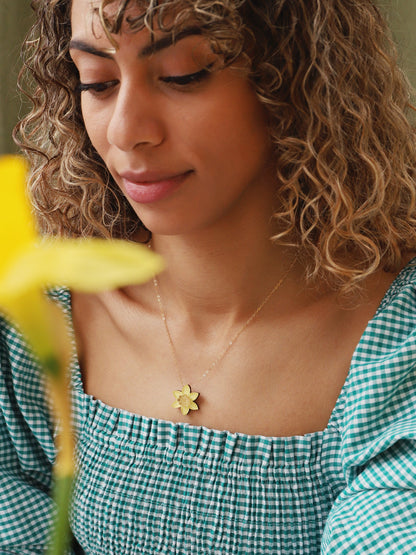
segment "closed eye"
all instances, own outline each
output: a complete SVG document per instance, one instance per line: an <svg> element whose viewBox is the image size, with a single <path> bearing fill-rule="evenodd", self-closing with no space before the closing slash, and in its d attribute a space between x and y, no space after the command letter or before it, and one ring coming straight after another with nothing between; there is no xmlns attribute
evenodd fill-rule
<svg viewBox="0 0 416 555"><path fill-rule="evenodd" d="M117 85L118 81L116 80L111 80L113 81L102 82L88 83L84 83L80 82L77 87L77 90L80 92L87 91L91 91L98 94L104 92L110 88L116 85Z"/></svg>
<svg viewBox="0 0 416 555"><path fill-rule="evenodd" d="M159 77L163 83L170 84L175 86L184 87L198 83L208 78L211 74L210 68L214 65L210 63L207 67L197 72L183 75ZM118 84L118 80L112 80L110 81L102 82L84 83L80 82L77 86L77 90L80 92L89 91L95 94L103 93Z"/></svg>
<svg viewBox="0 0 416 555"><path fill-rule="evenodd" d="M170 84L181 86L185 86L200 82L207 78L212 74L210 70L213 64L211 64L200 71L189 74L182 75L176 76L170 76L160 77L160 80L165 83Z"/></svg>

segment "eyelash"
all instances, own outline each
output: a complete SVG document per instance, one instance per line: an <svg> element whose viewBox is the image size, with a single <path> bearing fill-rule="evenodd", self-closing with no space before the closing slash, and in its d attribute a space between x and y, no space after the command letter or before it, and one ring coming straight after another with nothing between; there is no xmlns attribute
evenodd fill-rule
<svg viewBox="0 0 416 555"><path fill-rule="evenodd" d="M211 64L200 71L189 74L177 76L171 76L161 77L160 80L164 83L180 87L184 87L199 83L211 75L210 69L213 65ZM89 91L96 94L104 93L107 90L118 83L118 81L114 80L113 81L90 83L79 83L76 89L80 92Z"/></svg>
<svg viewBox="0 0 416 555"><path fill-rule="evenodd" d="M180 76L169 76L160 78L162 82L169 84L173 84L179 86L185 86L200 82L207 78L211 74L210 69L212 65L211 63L208 67L201 70L197 72Z"/></svg>
<svg viewBox="0 0 416 555"><path fill-rule="evenodd" d="M114 80L112 81L105 82L89 83L81 83L81 82L78 84L77 89L80 92L89 91L94 93L99 94L104 92L112 86L114 86L119 82Z"/></svg>

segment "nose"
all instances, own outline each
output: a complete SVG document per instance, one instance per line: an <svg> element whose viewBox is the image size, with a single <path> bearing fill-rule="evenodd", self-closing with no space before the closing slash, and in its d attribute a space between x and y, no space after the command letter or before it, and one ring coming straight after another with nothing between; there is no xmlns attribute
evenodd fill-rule
<svg viewBox="0 0 416 555"><path fill-rule="evenodd" d="M110 145L112 145L123 151L128 152L140 146L158 146L164 141L165 133L161 115L155 103L154 95L140 87L135 82L125 82L119 85L119 89L116 95L107 129L107 139Z"/></svg>

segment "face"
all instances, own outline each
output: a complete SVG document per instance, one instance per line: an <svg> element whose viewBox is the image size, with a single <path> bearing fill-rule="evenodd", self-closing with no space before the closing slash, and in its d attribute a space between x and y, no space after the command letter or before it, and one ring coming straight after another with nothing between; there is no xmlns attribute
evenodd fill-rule
<svg viewBox="0 0 416 555"><path fill-rule="evenodd" d="M155 234L181 234L212 226L240 211L260 209L269 213L261 215L269 219L272 209L275 183L271 163L271 146L265 113L248 80L242 64L224 68L218 55L213 53L206 38L202 37L192 25L172 43L169 34L157 30L152 46L148 29L133 33L122 33L114 37L119 45L115 49L104 33L93 10L97 2L89 0L72 0L72 37L70 53L80 75L81 103L85 126L92 143L144 225Z"/></svg>

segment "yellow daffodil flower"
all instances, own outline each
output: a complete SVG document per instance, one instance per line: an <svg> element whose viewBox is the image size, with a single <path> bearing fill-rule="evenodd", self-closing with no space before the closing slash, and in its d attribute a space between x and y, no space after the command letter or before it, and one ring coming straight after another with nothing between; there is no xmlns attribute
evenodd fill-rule
<svg viewBox="0 0 416 555"><path fill-rule="evenodd" d="M51 395L60 427L58 458L55 466L56 496L58 511L54 536L49 553L59 555L65 552L68 535L67 513L73 469L73 439L70 426L71 414L66 376L66 369L70 354L70 348L63 313L45 296L44 289L53 286L66 286L74 290L92 292L115 288L145 281L163 268L162 260L148 249L134 243L120 240L43 238L38 234L26 191L27 165L22 157L8 155L0 157L0 306L20 327L38 357L47 379L47 391Z"/></svg>
<svg viewBox="0 0 416 555"><path fill-rule="evenodd" d="M184 385L182 390L174 390L173 394L176 400L173 404L173 408L177 408L180 409L183 415L187 415L190 410L198 410L199 408L195 401L198 398L199 394L198 392L191 392L191 389L189 385Z"/></svg>

